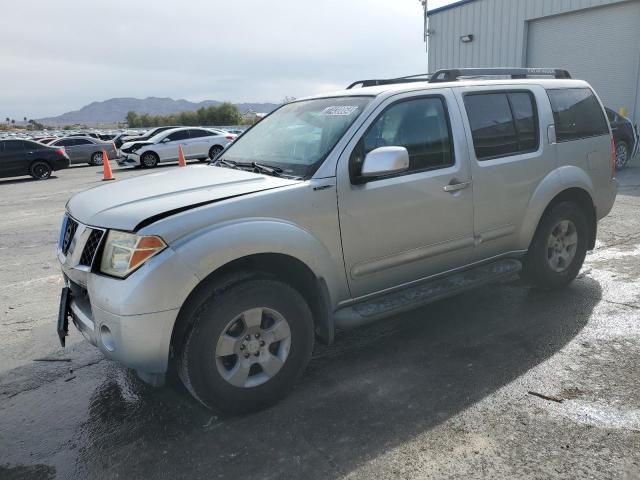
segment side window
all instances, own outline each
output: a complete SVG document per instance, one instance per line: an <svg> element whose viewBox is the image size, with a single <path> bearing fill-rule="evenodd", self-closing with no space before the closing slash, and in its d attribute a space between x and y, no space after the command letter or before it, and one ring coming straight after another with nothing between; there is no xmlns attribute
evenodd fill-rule
<svg viewBox="0 0 640 480"><path fill-rule="evenodd" d="M189 137L193 139L194 138L204 137L212 135L211 134L211 133L204 130L198 129L190 129L189 132Z"/></svg>
<svg viewBox="0 0 640 480"><path fill-rule="evenodd" d="M471 129L476 157L480 160L484 160L534 151L538 148L538 123L534 98L530 92L494 92L488 93L467 94L464 98L465 106Z"/></svg>
<svg viewBox="0 0 640 480"><path fill-rule="evenodd" d="M63 139L56 142L56 145L66 147L75 145L75 140L71 138L66 138L68 139Z"/></svg>
<svg viewBox="0 0 640 480"><path fill-rule="evenodd" d="M9 140L5 142L4 151L4 153L19 153L24 151L23 141L21 140Z"/></svg>
<svg viewBox="0 0 640 480"><path fill-rule="evenodd" d="M85 145L92 144L92 142L86 139L76 139L74 143L74 145Z"/></svg>
<svg viewBox="0 0 640 480"><path fill-rule="evenodd" d="M556 129L557 142L569 141L584 138L609 134L607 121L600 105L592 91L588 88L575 88L571 89L555 89L547 90L553 112Z"/></svg>
<svg viewBox="0 0 640 480"><path fill-rule="evenodd" d="M453 145L443 98L433 97L399 102L391 106L381 114L369 128L352 154L350 169L352 178L359 176L365 155L377 148L387 146L401 146L406 148L409 154L409 169L402 174L451 166L454 162Z"/></svg>
<svg viewBox="0 0 640 480"><path fill-rule="evenodd" d="M182 140L188 138L188 131L186 130L181 130L170 134L167 138L171 141L177 141Z"/></svg>

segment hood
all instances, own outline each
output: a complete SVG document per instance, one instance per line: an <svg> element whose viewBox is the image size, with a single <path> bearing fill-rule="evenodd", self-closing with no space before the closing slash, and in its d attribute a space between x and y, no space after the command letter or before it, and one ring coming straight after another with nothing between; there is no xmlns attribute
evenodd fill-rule
<svg viewBox="0 0 640 480"><path fill-rule="evenodd" d="M71 198L67 205L68 213L79 221L87 225L131 231L162 217L192 208L234 197L295 184L301 181L264 175L245 171L205 165L182 168L169 168L157 173L153 173L106 184L78 194Z"/></svg>
<svg viewBox="0 0 640 480"><path fill-rule="evenodd" d="M129 141L130 140L127 141L121 145L121 149L129 148L133 146L135 144L141 145L145 145L152 144L153 142L146 140L139 140Z"/></svg>

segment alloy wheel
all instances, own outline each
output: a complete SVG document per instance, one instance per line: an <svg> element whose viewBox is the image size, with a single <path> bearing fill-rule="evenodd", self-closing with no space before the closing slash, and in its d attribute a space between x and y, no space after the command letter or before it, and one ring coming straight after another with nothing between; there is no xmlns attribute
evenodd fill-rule
<svg viewBox="0 0 640 480"><path fill-rule="evenodd" d="M552 230L547 243L547 260L552 270L558 273L566 271L570 266L576 254L578 243L578 234L575 224L570 220L560 220Z"/></svg>
<svg viewBox="0 0 640 480"><path fill-rule="evenodd" d="M289 354L291 343L291 332L288 322L279 312L268 308L258 307L245 311L229 322L220 335L217 341L215 351L215 360L217 369L221 376L231 385L241 388L249 388L263 384L275 376L282 368Z"/></svg>

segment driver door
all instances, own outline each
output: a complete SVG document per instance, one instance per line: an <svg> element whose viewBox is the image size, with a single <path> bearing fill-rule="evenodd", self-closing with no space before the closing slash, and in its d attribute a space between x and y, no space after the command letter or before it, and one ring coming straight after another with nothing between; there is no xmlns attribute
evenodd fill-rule
<svg viewBox="0 0 640 480"><path fill-rule="evenodd" d="M178 159L178 146L182 144L183 151L186 157L188 149L187 145L188 135L188 130L184 129L172 133L165 137L156 148L160 157L160 162L177 161Z"/></svg>
<svg viewBox="0 0 640 480"><path fill-rule="evenodd" d="M362 127L340 158L338 166L338 190L339 216L346 272L352 296L361 297L412 282L465 265L470 261L474 245L473 228L473 203L468 154L463 126L454 96L449 89L394 96L383 103ZM402 146L409 151L409 166L407 170L394 174L364 179L360 173L367 153L384 146Z"/></svg>

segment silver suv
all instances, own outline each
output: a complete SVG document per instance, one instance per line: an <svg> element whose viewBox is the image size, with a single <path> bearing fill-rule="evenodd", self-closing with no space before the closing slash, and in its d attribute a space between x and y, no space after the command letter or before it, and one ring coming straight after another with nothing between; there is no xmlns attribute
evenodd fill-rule
<svg viewBox="0 0 640 480"><path fill-rule="evenodd" d="M215 164L168 170L110 184L75 195L68 203L57 252L65 279L57 330L63 345L69 320L106 356L132 368L147 382L161 384L167 372L176 372L193 395L206 406L237 412L260 408L281 398L301 375L311 355L315 338L330 344L337 330L359 326L516 273L544 290L564 287L578 275L587 251L594 248L598 221L610 212L616 195L615 150L603 106L589 85L560 70L503 69L438 71L430 77L363 81L361 87L295 101L282 106L240 137L217 158Z"/></svg>

